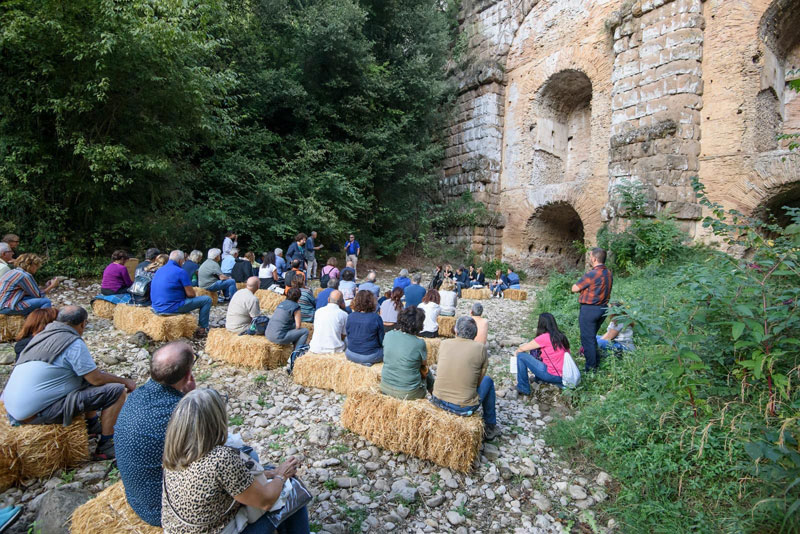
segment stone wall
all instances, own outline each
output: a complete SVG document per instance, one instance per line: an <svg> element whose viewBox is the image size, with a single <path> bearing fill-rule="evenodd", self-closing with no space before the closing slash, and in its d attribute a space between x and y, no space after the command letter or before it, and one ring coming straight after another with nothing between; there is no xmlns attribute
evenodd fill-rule
<svg viewBox="0 0 800 534"><path fill-rule="evenodd" d="M451 239L469 240L474 251L488 257L501 257L535 273L581 264L572 242L593 243L598 229L605 223L624 226L625 216L614 190L623 182L643 183L648 195L650 214L668 209L695 238L707 239L699 222L704 214L694 198L690 178L700 176L711 199L753 215L784 204L800 205L800 163L775 136L800 131L800 100L786 85L800 64L800 3L795 0L593 0L464 0L460 24L466 51L452 69L459 86L458 111L449 130L442 190L447 199L469 191L499 214L485 228L457 229Z"/></svg>

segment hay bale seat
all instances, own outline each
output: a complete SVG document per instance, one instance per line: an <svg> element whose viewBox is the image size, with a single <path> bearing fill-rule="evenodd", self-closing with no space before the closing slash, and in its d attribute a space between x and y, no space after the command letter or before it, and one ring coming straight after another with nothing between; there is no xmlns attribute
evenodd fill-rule
<svg viewBox="0 0 800 534"><path fill-rule="evenodd" d="M144 522L132 509L127 502L124 487L121 480L104 490L95 497L77 508L72 514L70 529L70 534L103 534L107 533L138 534L154 534L163 532L162 528L154 527Z"/></svg>
<svg viewBox="0 0 800 534"><path fill-rule="evenodd" d="M437 321L439 326L438 331L438 336L443 337L450 338L455 337L455 332L456 316L444 316L438 315Z"/></svg>
<svg viewBox="0 0 800 534"><path fill-rule="evenodd" d="M471 470L480 450L483 436L483 422L480 415L461 417L436 407L427 399L403 401L380 393L377 388L357 390L346 397L341 416L341 425L369 440L376 445L393 452L400 452L433 462L441 466L464 472Z"/></svg>
<svg viewBox="0 0 800 534"><path fill-rule="evenodd" d="M273 369L286 365L293 350L293 345L278 345L271 342L262 335L245 335L241 336L224 328L214 328L209 330L208 336L206 341L205 350L212 358L225 361L234 365L258 369Z"/></svg>
<svg viewBox="0 0 800 534"><path fill-rule="evenodd" d="M307 340L307 343L310 343L310 341L313 335L314 329L314 327L313 323L305 322L301 322L301 328L307 328L309 332Z"/></svg>
<svg viewBox="0 0 800 534"><path fill-rule="evenodd" d="M285 296L270 290L264 290L258 289L255 294L259 301L261 310L266 313L271 315L282 301L285 300Z"/></svg>
<svg viewBox="0 0 800 534"><path fill-rule="evenodd" d="M489 299L491 296L491 291L487 288L483 288L479 289L462 289L461 298L466 299L478 299L476 300Z"/></svg>
<svg viewBox="0 0 800 534"><path fill-rule="evenodd" d="M92 311L95 316L106 319L113 319L114 311L116 304L100 299L95 299L92 303Z"/></svg>
<svg viewBox="0 0 800 534"><path fill-rule="evenodd" d="M212 302L212 306L218 305L218 291L209 291L205 289L198 287L194 287L195 293L197 297L203 296L207 296L211 298Z"/></svg>
<svg viewBox="0 0 800 534"><path fill-rule="evenodd" d="M26 316L21 315L0 315L0 342L5 342L14 340L24 324Z"/></svg>
<svg viewBox="0 0 800 534"><path fill-rule="evenodd" d="M441 343L442 339L440 338L420 338L426 343L427 358L426 362L428 367L430 367L438 362L438 357L439 347Z"/></svg>
<svg viewBox="0 0 800 534"><path fill-rule="evenodd" d="M236 285L237 291L241 289L247 288L246 287L246 282L242 282L240 283L236 283Z"/></svg>
<svg viewBox="0 0 800 534"><path fill-rule="evenodd" d="M150 307L144 307L121 304L115 307L113 319L115 328L131 334L141 331L156 341L171 341L183 338L192 338L198 326L197 318L192 314L183 314L163 316L155 314Z"/></svg>
<svg viewBox="0 0 800 534"><path fill-rule="evenodd" d="M347 395L358 389L373 387L380 383L383 364L377 364L370 366L361 365L347 360L344 353L318 354L309 352L297 359L293 369L292 376L295 383L309 387L332 390L336 393Z"/></svg>
<svg viewBox="0 0 800 534"><path fill-rule="evenodd" d="M523 301L527 300L527 291L523 290L511 289L507 289L503 291L503 298L505 298L516 301Z"/></svg>
<svg viewBox="0 0 800 534"><path fill-rule="evenodd" d="M56 471L77 465L88 460L89 454L88 433L83 416L77 416L67 428L62 425L22 425L14 428L9 423L4 404L0 401L0 492L29 478L48 478Z"/></svg>

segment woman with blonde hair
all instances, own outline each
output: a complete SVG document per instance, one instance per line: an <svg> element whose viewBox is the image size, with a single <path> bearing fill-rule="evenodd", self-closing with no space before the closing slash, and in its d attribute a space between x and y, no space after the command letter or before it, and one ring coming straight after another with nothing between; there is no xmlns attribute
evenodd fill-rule
<svg viewBox="0 0 800 534"><path fill-rule="evenodd" d="M52 302L44 296L58 285L58 278L51 279L44 289L40 289L34 278L34 276L43 263L43 259L35 254L27 253L19 256L14 262L15 268L9 271L0 278L0 314L7 315L27 315L36 309L52 307Z"/></svg>
<svg viewBox="0 0 800 534"><path fill-rule="evenodd" d="M166 431L163 459L164 475L162 489L162 525L166 534L217 534L239 532L243 534L271 534L275 529L267 514L240 530L233 524L240 506L245 505L267 511L277 502L286 480L294 476L300 462L293 457L271 471L264 471L267 482L262 482L254 477L237 449L225 446L228 435L228 420L225 404L221 396L214 389L196 389L183 397L174 410ZM307 509L303 507L278 526L276 531L282 534L309 533Z"/></svg>
<svg viewBox="0 0 800 534"><path fill-rule="evenodd" d="M458 299L458 296L455 290L456 288L456 283L451 279L448 278L443 281L439 292L440 300L440 315L445 316L455 316Z"/></svg>
<svg viewBox="0 0 800 534"><path fill-rule="evenodd" d="M144 270L148 273L153 274L160 268L167 264L169 260L169 255L161 253L157 256L151 263L146 266Z"/></svg>

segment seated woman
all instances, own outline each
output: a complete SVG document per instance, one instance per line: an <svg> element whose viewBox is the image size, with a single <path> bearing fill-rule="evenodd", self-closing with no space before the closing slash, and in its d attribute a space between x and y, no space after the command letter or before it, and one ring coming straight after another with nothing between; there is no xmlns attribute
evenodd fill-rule
<svg viewBox="0 0 800 534"><path fill-rule="evenodd" d="M384 353L383 368L381 372L381 390L384 394L401 399L421 399L426 397L426 393L432 391L434 381L431 373L427 367L427 354L425 342L417 337L422 327L424 320L424 313L415 306L411 306L399 312L397 322L397 329L386 334L384 341Z"/></svg>
<svg viewBox="0 0 800 534"><path fill-rule="evenodd" d="M124 264L129 259L129 255L123 250L117 250L112 253L111 262L104 270L102 277L101 288L101 294L105 295L124 294L133 283L127 269Z"/></svg>
<svg viewBox="0 0 800 534"><path fill-rule="evenodd" d="M631 351L635 349L633 341L633 322L627 325L623 325L616 320L617 314L609 315L609 322L606 333L602 336L596 336L598 346L601 350L606 351L610 349L616 353L620 353L626 351ZM614 308L618 308L622 306L622 302L614 302L609 305Z"/></svg>
<svg viewBox="0 0 800 534"><path fill-rule="evenodd" d="M58 311L56 308L43 308L35 310L29 314L26 318L22 328L17 335L17 341L14 346L16 356L15 360L18 359L20 354L36 334L40 333L45 327L56 319Z"/></svg>
<svg viewBox="0 0 800 534"><path fill-rule="evenodd" d="M247 251L244 256L244 259L249 262L250 262L253 274L250 276L257 276L258 271L260 264L256 260L255 253L252 251Z"/></svg>
<svg viewBox="0 0 800 534"><path fill-rule="evenodd" d="M137 305L150 305L150 284L156 272L162 267L168 263L170 257L166 254L159 254L140 271L136 276L133 284L128 290L132 297L133 303Z"/></svg>
<svg viewBox="0 0 800 534"><path fill-rule="evenodd" d="M442 266L437 265L432 273L432 277L431 281L428 286L428 289L436 289L438 290L441 286L444 277L443 270Z"/></svg>
<svg viewBox="0 0 800 534"><path fill-rule="evenodd" d="M383 361L383 343L385 331L381 317L376 313L376 299L370 291L362 290L357 293L352 305L353 312L347 317L346 328L347 348L345 352L347 359L356 363L369 366Z"/></svg>
<svg viewBox="0 0 800 534"><path fill-rule="evenodd" d="M398 319L398 314L403 308L403 304L402 300L404 293L403 288L395 287L390 294L390 298L387 299L381 304L379 313L383 322L385 330L388 331L394 329Z"/></svg>
<svg viewBox="0 0 800 534"><path fill-rule="evenodd" d="M501 270L496 270L496 277L494 281L490 284L490 289L493 297L503 298L502 297L504 289L509 289L503 278Z"/></svg>
<svg viewBox="0 0 800 534"><path fill-rule="evenodd" d="M279 304L271 317L266 329L265 334L266 338L273 343L285 345L288 344L293 344L295 349L306 344L308 338L309 332L308 328L301 327L301 311L298 301L301 296L301 290L296 287L290 287L287 293L286 299Z"/></svg>
<svg viewBox="0 0 800 534"><path fill-rule="evenodd" d="M356 289L356 285L354 281L355 275L353 271L348 269L341 272L342 279L339 284L339 291L343 292L343 297L347 306L351 306L351 302L355 297Z"/></svg>
<svg viewBox="0 0 800 534"><path fill-rule="evenodd" d="M440 304L440 295L438 291L434 289L428 289L419 307L425 314L423 328L419 335L420 337L433 338L438 337L438 317L441 311ZM450 279L445 279L445 281L450 280L451 283L455 283Z"/></svg>
<svg viewBox="0 0 800 534"><path fill-rule="evenodd" d="M268 511L278 500L285 482L296 474L299 461L293 456L273 470L263 472L267 482L256 479L236 448L224 446L228 435L228 416L223 398L214 389L195 389L183 397L178 403L167 425L163 458L162 525L165 533L198 534L229 532L248 534L272 533L275 529L267 513L253 523L246 524L241 532L231 525L242 505ZM310 532L307 509L303 507L286 519L276 530L282 534L306 534Z"/></svg>
<svg viewBox="0 0 800 534"><path fill-rule="evenodd" d="M470 280L470 287L478 289L485 287L485 275L482 267L478 267L475 273L474 279Z"/></svg>
<svg viewBox="0 0 800 534"><path fill-rule="evenodd" d="M520 394L527 395L531 393L528 374L528 369L534 374L535 380L554 384L563 388L562 379L564 355L569 349L569 342L566 336L559 330L554 316L549 313L541 313L538 319L536 337L530 342L519 346L516 356L517 362L517 390Z"/></svg>
<svg viewBox="0 0 800 534"><path fill-rule="evenodd" d="M304 285L305 280L299 277L295 277L292 281L292 287L296 287L301 290L301 295L298 301L301 313L301 321L306 322L313 323L316 309L316 299L311 289Z"/></svg>
<svg viewBox="0 0 800 534"><path fill-rule="evenodd" d="M447 263L444 267L443 272L443 278L448 278L455 279L455 274L453 269L451 265Z"/></svg>
<svg viewBox="0 0 800 534"><path fill-rule="evenodd" d="M455 316L458 299L457 293L455 291L455 283L450 279L445 279L442 284L440 292L439 290L440 302L440 315L445 316Z"/></svg>
<svg viewBox="0 0 800 534"><path fill-rule="evenodd" d="M58 285L58 278L51 279L47 284L44 289L40 289L34 278L34 276L43 263L43 259L38 255L27 253L19 256L14 262L15 268L9 271L0 277L0 314L9 315L27 315L36 309L52 307L51 301L44 296Z"/></svg>
<svg viewBox="0 0 800 534"><path fill-rule="evenodd" d="M190 278L192 282L192 286L197 287L198 285L198 276L197 272L203 259L203 253L199 250L192 250L187 259L182 266L182 268Z"/></svg>
<svg viewBox="0 0 800 534"><path fill-rule="evenodd" d="M280 280L274 252L267 252L262 255L262 262L258 270L258 277L260 281L260 289L267 289L275 284L279 284Z"/></svg>

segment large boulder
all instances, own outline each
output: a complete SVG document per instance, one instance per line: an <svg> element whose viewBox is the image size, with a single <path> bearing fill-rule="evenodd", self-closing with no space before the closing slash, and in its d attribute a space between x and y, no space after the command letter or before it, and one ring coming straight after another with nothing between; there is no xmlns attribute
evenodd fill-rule
<svg viewBox="0 0 800 534"><path fill-rule="evenodd" d="M86 502L92 497L91 493L83 489L75 488L56 488L46 494L42 500L35 520L37 529L40 533L55 534L69 534L68 522L74 510Z"/></svg>

